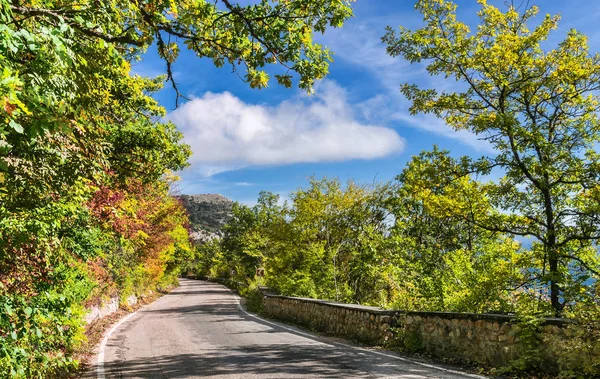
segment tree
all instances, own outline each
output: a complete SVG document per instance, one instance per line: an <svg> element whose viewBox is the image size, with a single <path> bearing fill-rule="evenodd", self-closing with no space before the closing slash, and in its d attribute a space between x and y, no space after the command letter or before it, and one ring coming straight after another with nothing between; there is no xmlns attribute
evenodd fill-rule
<svg viewBox="0 0 600 379"><path fill-rule="evenodd" d="M297 74L300 88L310 90L314 81L325 76L331 56L328 50L312 41L314 32L324 32L328 26L338 27L352 14L347 0L267 2L243 6L224 0L213 2L203 0L192 2L160 1L142 2L127 0L108 2L84 1L75 3L46 0L32 4L0 0L0 65L3 69L0 81L0 196L19 193L7 182L19 180L21 189L28 191L27 195L42 196L64 190L81 178L92 179L114 167L147 173L148 163L155 163L159 177L163 168L174 170L182 168L189 153L178 141L181 137L172 126L162 126L159 120L165 111L149 96L161 88L164 77L150 79L130 74L131 63L139 59L153 43L167 65L166 78L172 82L179 100L180 95L172 75L172 66L177 59L180 42L200 57L210 58L219 67L228 61L236 72L241 66L245 72L245 80L253 87L262 88L268 84L267 64L279 65L285 72L275 77L282 85L291 86L293 72ZM165 147L175 140L178 145L152 157L140 157L146 147ZM132 163L122 155L123 150L137 155ZM40 183L46 185L37 194L33 193ZM121 143L110 152L110 143ZM37 172L34 167L47 166Z"/></svg>
<svg viewBox="0 0 600 379"><path fill-rule="evenodd" d="M293 193L290 200L289 208L284 208L285 217L271 226L273 231L269 235L270 246L266 258L267 284L282 293L300 296L308 296L345 301L383 305L389 300L384 293L386 261L381 257L386 252L381 248L386 229L385 216L377 201L381 189L349 182L344 186L339 180L323 178L319 180L312 178L308 188L300 189Z"/></svg>
<svg viewBox="0 0 600 379"><path fill-rule="evenodd" d="M224 228L225 235L222 241L223 250L226 258L235 273L235 279L240 280L254 279L255 271L260 265L264 253L265 243L264 234L267 226L263 222L258 211L259 205L252 208L235 202L232 209L232 218Z"/></svg>
<svg viewBox="0 0 600 379"><path fill-rule="evenodd" d="M473 222L488 230L506 232L519 236L531 236L538 240L544 263L539 275L540 280L549 284L549 299L555 314L560 315L564 307L574 300L565 285L570 282L584 283L592 276L597 279L600 265L596 246L600 237L597 208L600 182L598 175L599 158L594 146L600 140L600 126L598 118L600 80L600 55L590 55L586 37L572 29L554 50L545 51L541 46L556 27L560 17L547 15L532 30L527 25L540 11L534 6L521 11L511 4L505 12L481 0L480 23L475 32L456 18L457 5L447 0L419 0L415 8L424 15L425 27L413 31L403 28L397 33L390 27L383 39L390 55L403 57L412 63L426 62L428 73L453 78L461 84L456 90L439 92L409 84L402 85L401 91L412 102L411 113L432 113L457 130L468 130L488 141L497 151L497 155L472 162L472 171L485 174L496 168L504 171L504 177L490 185L490 196L494 205L505 213L486 219L474 218Z"/></svg>
<svg viewBox="0 0 600 379"><path fill-rule="evenodd" d="M338 180L320 179L311 179L308 188L298 190L283 205L279 205L279 196L268 192L261 192L256 205L252 208L234 203L232 218L225 227L225 236L220 242L220 255L215 254L209 249L201 248L200 255L215 257L210 270L214 271L227 265L227 270L217 270L230 278L249 286L255 285L255 268L263 267L265 271L265 284L284 295L311 297L378 305L388 304L391 300L387 290L391 261L384 258L387 250L383 249L385 234L388 230L381 198L384 192L382 188L374 188L349 182L345 187ZM207 261L205 257L198 261Z"/></svg>
<svg viewBox="0 0 600 379"><path fill-rule="evenodd" d="M166 173L184 168L191 151L174 125L162 121L165 111L151 96L168 80L174 86L177 104L181 96L172 73L181 45L218 66L228 63L254 88L265 88L272 72L279 83L290 88L294 79L302 89L310 90L315 80L325 77L331 56L328 50L312 41L313 33L340 26L352 14L347 0L264 1L244 7L228 0L208 1L117 0L113 1L22 1L0 0L0 211L0 310L0 356L0 377L48 377L74 367L73 350L83 338L82 319L83 304L97 294L93 288L134 292L161 285L175 277L178 262L191 255L186 239L185 216L180 206L169 196ZM153 46L166 64L166 74L155 79L131 74L131 65Z"/></svg>
<svg viewBox="0 0 600 379"><path fill-rule="evenodd" d="M449 152L435 148L431 151L427 151L413 157L398 177L386 202L395 220L388 239L393 261L398 270L396 277L398 290L394 305L402 309L472 312L511 312L515 310L513 287L518 289L529 283L527 272L522 269L524 263L528 263L528 255L519 251L519 244L507 234L485 230L473 224L472 217L490 217L497 212L490 203L486 186L464 174L466 160L459 161L449 156Z"/></svg>
<svg viewBox="0 0 600 379"><path fill-rule="evenodd" d="M126 57L128 61L134 60L150 46L155 43L159 54L166 64L166 75L177 93L176 103L180 96L173 74L173 66L183 45L200 57L211 58L217 67L229 62L235 72L242 69L244 79L254 88L261 88L267 85L269 77L264 68L268 63L284 66L285 72L276 76L277 82L290 88L292 81L291 71L298 74L300 88L310 90L315 80L325 77L331 56L328 50L312 41L313 32L324 32L328 26L339 27L351 15L350 0L327 0L262 1L256 4L243 6L229 0L209 1L153 1L122 0L107 2L85 1L74 4L49 0L28 4L3 0L0 7L3 21L18 31L28 29L33 25L48 32L49 42L65 45L56 53L71 52L75 54L63 57L72 62L66 64L79 68L87 63L93 64L84 50L77 47L93 44L112 55ZM37 47L33 44L29 54L22 56L25 64L35 62ZM35 41L37 36L23 33L17 38L28 43Z"/></svg>

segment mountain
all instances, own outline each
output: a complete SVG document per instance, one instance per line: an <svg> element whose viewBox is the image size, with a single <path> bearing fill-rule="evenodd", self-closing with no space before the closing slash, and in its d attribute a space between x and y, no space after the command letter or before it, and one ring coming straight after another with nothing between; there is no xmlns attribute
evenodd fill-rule
<svg viewBox="0 0 600 379"><path fill-rule="evenodd" d="M178 196L188 213L192 230L191 238L196 242L200 243L208 241L215 238L219 238L223 236L223 227L229 220L232 216L232 209L233 201L219 194L200 194L196 195L182 195Z"/></svg>

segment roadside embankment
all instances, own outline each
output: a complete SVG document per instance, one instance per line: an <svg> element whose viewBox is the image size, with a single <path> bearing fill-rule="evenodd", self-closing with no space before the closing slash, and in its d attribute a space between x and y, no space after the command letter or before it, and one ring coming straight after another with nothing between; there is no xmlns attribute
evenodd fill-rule
<svg viewBox="0 0 600 379"><path fill-rule="evenodd" d="M338 303L329 301L281 296L262 289L263 301L262 311L265 316L303 326L316 331L339 336L371 345L394 346L406 351L423 353L438 358L447 359L490 367L505 367L523 357L524 349L531 349L531 331L521 324L515 316L506 315L434 312L409 312L383 309L375 307ZM566 326L574 322L570 320L554 318L543 319L536 327L535 337L540 343L535 354L550 371L556 368L556 357L562 348L562 342L569 338L569 330Z"/></svg>

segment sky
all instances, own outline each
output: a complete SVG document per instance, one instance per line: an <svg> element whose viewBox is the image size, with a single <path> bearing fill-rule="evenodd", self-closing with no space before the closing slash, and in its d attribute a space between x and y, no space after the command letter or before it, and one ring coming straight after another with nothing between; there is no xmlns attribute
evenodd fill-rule
<svg viewBox="0 0 600 379"><path fill-rule="evenodd" d="M175 95L167 83L164 89L153 96L168 110L167 118L176 124L193 151L190 167L179 173L181 180L175 189L183 194L217 193L248 205L254 204L261 190L277 193L284 199L297 189L307 186L309 177L324 177L372 183L393 180L413 156L436 145L448 150L455 156L469 155L475 157L495 154L490 146L467 131L456 132L434 117L411 116L408 111L409 104L399 91L400 84L409 83L438 90L458 85L453 80L429 76L422 65L412 65L400 58L389 58L381 41L386 26L414 28L422 26L422 17L414 8L413 0L357 0L354 4L354 16L340 29L331 29L314 39L333 50L334 56L327 78L315 84L315 95L308 95L300 89L287 89L272 82L268 88L260 90L252 89L231 71L231 67L215 68L210 60L200 59L184 50L174 66L174 75L180 89L190 100L174 110ZM592 53L600 50L600 30L596 25L600 15L600 3L578 0L529 0L540 7L540 17L548 13L562 15L559 28L546 43L550 49L560 41L571 27L588 35ZM135 73L148 76L156 76L165 73L165 65L152 49L131 69ZM476 26L479 6L475 0L459 0L458 16L461 21ZM504 8L505 0L489 0L488 3Z"/></svg>

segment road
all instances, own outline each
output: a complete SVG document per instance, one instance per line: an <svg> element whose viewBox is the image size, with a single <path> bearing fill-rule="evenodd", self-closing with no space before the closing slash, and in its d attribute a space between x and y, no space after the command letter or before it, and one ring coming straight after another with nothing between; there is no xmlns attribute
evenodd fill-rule
<svg viewBox="0 0 600 379"><path fill-rule="evenodd" d="M296 328L258 318L245 312L238 307L238 299L221 285L202 281L182 280L179 288L139 311L119 326L110 334L100 352L104 362L104 370L95 368L91 377L122 378L296 378L373 378L377 377L417 379L424 378L438 378L465 379L468 375L420 364L385 351L375 351L353 346L348 342L316 336Z"/></svg>

